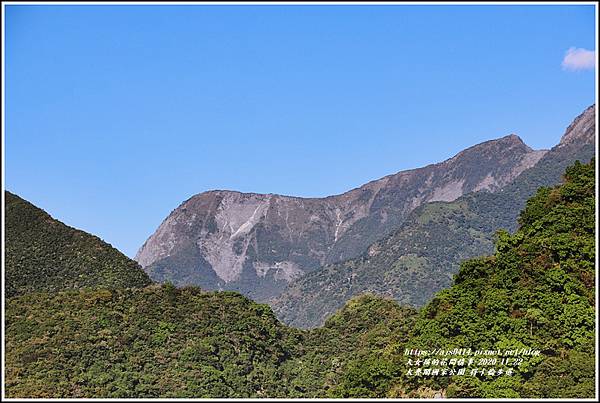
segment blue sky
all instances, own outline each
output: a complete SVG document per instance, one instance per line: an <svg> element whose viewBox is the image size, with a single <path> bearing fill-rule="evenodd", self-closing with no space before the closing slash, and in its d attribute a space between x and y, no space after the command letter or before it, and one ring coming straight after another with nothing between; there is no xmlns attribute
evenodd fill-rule
<svg viewBox="0 0 600 403"><path fill-rule="evenodd" d="M98 235L131 257L166 216L184 200L207 189L223 189L314 197L340 193L384 175L445 160L470 145L516 132L532 148L549 148L558 142L568 123L595 100L593 68L570 69L561 65L568 49L595 51L594 6L153 6L6 6L5 187L34 203L65 223Z"/></svg>

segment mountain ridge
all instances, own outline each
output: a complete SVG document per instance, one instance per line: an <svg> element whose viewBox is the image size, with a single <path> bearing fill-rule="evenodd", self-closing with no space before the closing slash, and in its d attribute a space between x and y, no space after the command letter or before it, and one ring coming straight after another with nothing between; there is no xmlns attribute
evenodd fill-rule
<svg viewBox="0 0 600 403"><path fill-rule="evenodd" d="M170 281L177 285L195 284L210 289L227 289L239 291L259 301L265 301L277 295L290 282L304 274L325 264L340 261L357 256L376 240L380 239L399 226L412 210L424 203L435 201L451 201L468 192L480 190L497 191L510 182L523 171L538 162L547 151L530 149L515 133L497 139L486 141L468 148L441 162L388 175L337 195L318 198L311 198L221 190L212 190L194 195L174 209L142 246L134 257L154 280L161 282Z"/></svg>
<svg viewBox="0 0 600 403"><path fill-rule="evenodd" d="M580 114L566 130L561 142L545 154L536 165L522 172L516 179L496 193L478 192L466 194L451 202L434 202L418 206L397 230L371 245L368 251L355 258L332 264L306 274L289 285L280 295L270 302L280 319L288 324L299 327L313 327L322 324L327 317L338 309L350 298L365 292L370 292L394 298L401 303L412 306L422 306L438 291L450 285L452 277L457 271L462 260L492 253L495 232L500 229L516 231L518 212L523 209L525 202L538 188L558 184L566 167L577 160L587 161L594 156L595 120L595 105Z"/></svg>

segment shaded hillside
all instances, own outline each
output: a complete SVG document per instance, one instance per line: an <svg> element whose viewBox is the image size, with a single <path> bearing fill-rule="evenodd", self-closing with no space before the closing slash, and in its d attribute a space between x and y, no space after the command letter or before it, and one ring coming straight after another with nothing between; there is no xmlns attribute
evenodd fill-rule
<svg viewBox="0 0 600 403"><path fill-rule="evenodd" d="M272 304L279 318L288 324L299 327L313 327L322 324L326 318L341 307L353 296L368 292L391 297L402 303L418 307L429 301L436 292L449 286L462 260L493 252L494 233L501 227L513 232L516 228L518 215L528 198L541 186L548 186L558 184L566 167L577 160L587 162L595 153L594 147L595 133L595 105L588 109L570 125L560 143L549 151L535 166L525 171L511 183L498 192L478 192L465 195L452 202L436 202L426 204L416 209L398 230L370 247L367 253L355 259L327 266L306 275L292 283Z"/></svg>
<svg viewBox="0 0 600 403"><path fill-rule="evenodd" d="M152 282L137 263L97 237L65 225L32 204L9 192L5 192L5 282L6 297L36 291L57 291L71 288L94 287L144 287Z"/></svg>
<svg viewBox="0 0 600 403"><path fill-rule="evenodd" d="M169 281L177 285L195 284L207 289L226 289L238 291L258 301L265 301L279 294L288 284L304 274L323 265L357 256L366 250L369 245L396 229L417 206L432 201L451 201L468 192L483 189L495 192L512 181L519 174L536 163L547 151L533 151L514 134L473 146L443 162L386 176L340 195L323 198L304 198L267 194L242 193L222 190L201 193L184 202L168 216L137 253L136 259L156 282Z"/></svg>

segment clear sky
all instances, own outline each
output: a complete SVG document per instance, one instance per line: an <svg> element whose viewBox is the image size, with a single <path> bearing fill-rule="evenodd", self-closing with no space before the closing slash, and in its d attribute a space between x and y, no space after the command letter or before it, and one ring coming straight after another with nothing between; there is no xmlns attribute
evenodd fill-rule
<svg viewBox="0 0 600 403"><path fill-rule="evenodd" d="M595 19L593 6L230 6L6 6L6 83L5 170L6 188L26 198L65 223L98 235L131 257L172 209L194 194L213 189L306 196L323 196L342 192L388 174L448 159L465 147L516 132L532 148L549 148L556 144L572 119L594 102Z"/></svg>

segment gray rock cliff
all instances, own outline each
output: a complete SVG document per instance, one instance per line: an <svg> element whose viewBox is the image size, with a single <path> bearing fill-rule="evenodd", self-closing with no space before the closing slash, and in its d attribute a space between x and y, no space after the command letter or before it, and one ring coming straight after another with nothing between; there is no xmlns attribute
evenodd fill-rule
<svg viewBox="0 0 600 403"><path fill-rule="evenodd" d="M177 285L195 284L208 289L226 289L237 290L259 301L266 301L279 294L289 282L323 265L337 262L358 256L373 243L398 228L412 211L422 204L435 201L452 201L464 194L480 190L496 192L541 159L546 150L535 151L525 145L517 135L512 134L496 140L487 141L464 150L446 161L421 168L399 172L371 182L342 194L323 198L307 198L217 190L198 194L184 202L170 214L140 249L135 258L155 281L170 281Z"/></svg>

